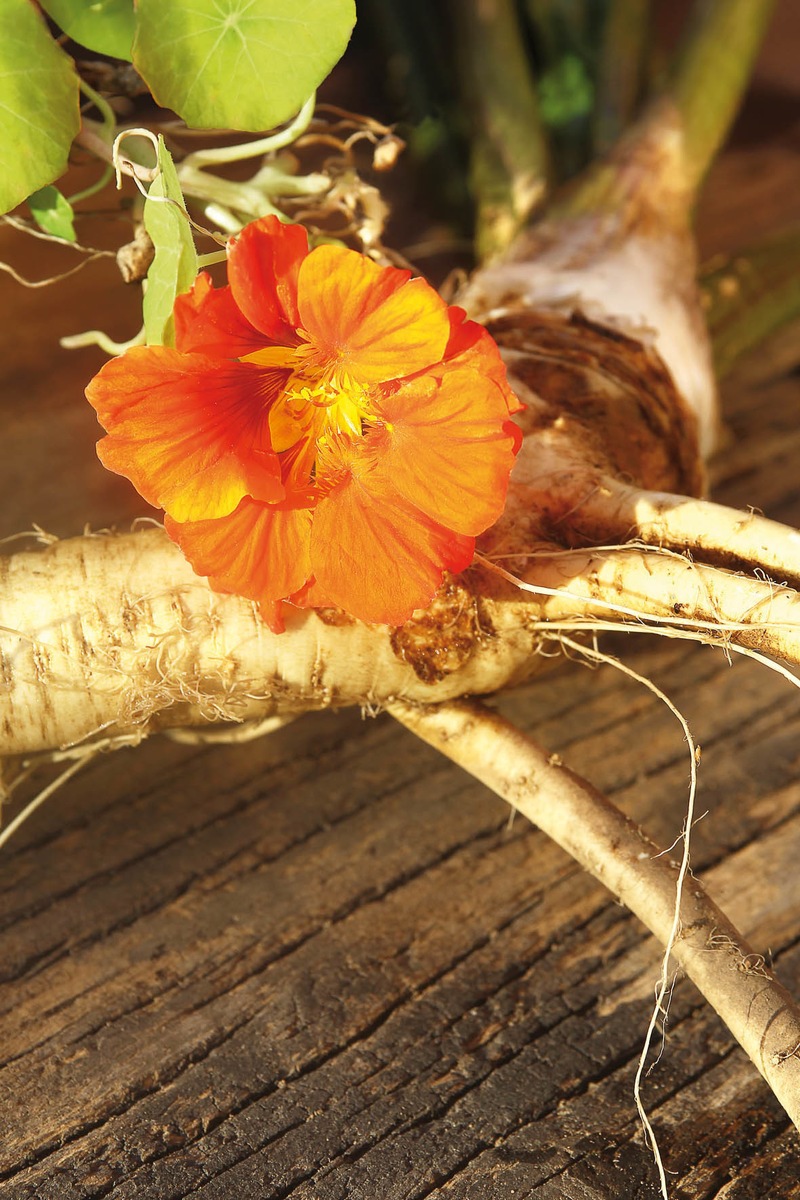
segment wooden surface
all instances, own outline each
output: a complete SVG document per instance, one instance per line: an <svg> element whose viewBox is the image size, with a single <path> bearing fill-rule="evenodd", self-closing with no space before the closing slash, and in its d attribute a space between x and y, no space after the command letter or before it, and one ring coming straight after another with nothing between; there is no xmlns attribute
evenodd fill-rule
<svg viewBox="0 0 800 1200"><path fill-rule="evenodd" d="M25 825L0 858L0 1196L22 1200L179 1200L420 1200L435 1195L454 1200L647 1200L658 1195L652 1157L644 1146L632 1098L633 1077L652 1003L660 949L634 920L536 830L389 720L346 713L309 716L270 737L242 746L191 747L164 740L93 762ZM708 649L629 638L610 647L663 687L684 712L703 751L694 869L797 996L800 986L800 694L774 673ZM93 350L70 355L53 346L58 335L99 324L124 337L135 329L136 296L122 295L111 263L88 268L78 281L31 293L2 278L2 537L38 523L61 535L128 520L146 507L93 460L96 427L81 388L102 357ZM676 1199L775 1200L800 1196L800 1139L723 1026L686 981L677 981L663 1056L644 1086ZM573 664L500 701L503 711L599 786L666 846L680 834L689 762L678 724L646 691L606 667L595 672ZM724 390L731 447L715 468L716 497L800 525L800 351L795 330L744 364ZM741 136L713 174L699 217L700 238L708 251L741 245L757 230L797 216L800 175L798 104L769 65L785 61L785 31L772 39ZM3 255L34 275L54 269L3 232ZM781 119L765 124L761 108L768 100Z"/></svg>

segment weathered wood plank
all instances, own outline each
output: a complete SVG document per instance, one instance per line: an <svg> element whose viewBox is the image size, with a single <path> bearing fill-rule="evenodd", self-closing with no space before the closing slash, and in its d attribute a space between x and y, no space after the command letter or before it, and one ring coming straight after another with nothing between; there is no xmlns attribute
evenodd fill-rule
<svg viewBox="0 0 800 1200"><path fill-rule="evenodd" d="M533 1153L512 1148L532 1141L545 1186L557 1156L585 1158L560 1132L559 1102L572 1097L618 1112L614 1128L629 1156L636 1125L628 1096L655 970L656 948L597 887L520 820L509 831L502 807L383 720L349 728L348 750L334 748L316 760L315 780L255 787L250 774L275 743L198 753L180 749L192 774L153 781L152 791L127 808L109 793L128 787L110 759L97 766L93 794L104 796L98 823L17 852L36 856L50 890L33 905L44 927L55 916L80 935L5 990L5 1084L28 1108L3 1147L5 1168L48 1152L14 1179L19 1196L58 1196L66 1174L75 1195L98 1196L98 1177L127 1179L113 1194L136 1196L262 1194L269 1169L271 1194L345 1195L353 1175L394 1195L417 1195L434 1162L443 1182L460 1162L475 1164L452 1186L467 1196L492 1147L519 1172ZM753 695L741 678L761 675L748 664L716 670L720 659L698 650L694 679L685 660L679 667L699 709L709 713L702 783L714 795L713 888L757 941L779 952L797 938L797 891L765 883L788 878L797 852L796 704L785 706L788 725L774 728L781 684L761 698L753 738L731 754ZM571 698L561 752L594 768L635 814L678 826L687 770L678 735L625 683L606 678L602 704L586 688L611 672L542 681L511 701L512 712ZM772 1130L786 1125L724 1032L686 988L675 999L668 1054L655 1079L654 1097L678 1093L685 1112L687 1084L721 1060L739 1063L726 1091L757 1107ZM84 851L81 877L58 879L70 843L87 837L131 857L106 867ZM767 761L770 777L750 781L763 811L746 809L737 790L740 772ZM732 733L723 731L713 698L739 675ZM602 729L603 710L643 748L635 784L625 737ZM3 934L3 962L31 938L24 919ZM337 717L309 719L307 765ZM227 812L197 813L203 781L214 800L226 778ZM128 909L97 926L96 915L110 910L109 887L128 900ZM583 740L567 727L583 712L599 728ZM354 1161L314 1156L321 1146L345 1148ZM637 657L637 667L651 670L662 656L657 648ZM638 1171L648 1178L648 1157L642 1150Z"/></svg>
<svg viewBox="0 0 800 1200"><path fill-rule="evenodd" d="M162 740L92 763L26 825L2 855L0 893L0 1195L15 1200L184 1200L297 1200L534 1197L538 1200L657 1197L654 1168L637 1124L631 1091L659 962L658 947L629 916L541 835L391 722L347 713L309 716L261 741L242 746L188 747ZM800 994L800 694L764 668L705 649L632 637L606 643L662 686L684 711L703 750L699 806L709 812L694 830L694 868L794 992ZM16 322L3 328L3 536L39 522L61 534L142 513L126 483L105 474L93 458L94 420L79 392L99 355L69 356L41 343L42 302L48 335L108 321L119 337L131 332L133 311L102 269L75 291L2 292ZM684 981L673 995L666 1048L644 1089L678 1199L781 1200L800 1194L800 1147L782 1112L715 1016ZM651 695L607 668L592 671L573 665L501 700L504 711L610 794L666 846L679 834L685 807L689 760L677 724ZM716 472L718 497L800 524L797 466L797 345L786 335L727 387L726 415L737 441ZM720 167L700 213L701 229L747 230L749 210L769 188L741 166L764 152L742 144ZM785 126L768 144L786 179L797 166Z"/></svg>

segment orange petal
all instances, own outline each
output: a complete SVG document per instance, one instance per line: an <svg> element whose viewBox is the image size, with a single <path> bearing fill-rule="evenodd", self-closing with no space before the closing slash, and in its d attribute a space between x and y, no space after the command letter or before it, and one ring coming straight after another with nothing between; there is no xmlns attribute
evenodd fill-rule
<svg viewBox="0 0 800 1200"><path fill-rule="evenodd" d="M422 279L410 279L410 272L381 266L349 249L326 245L314 249L300 266L298 285L300 323L327 365L352 375L360 383L384 382L412 375L442 360L451 331L446 306L436 292Z"/></svg>
<svg viewBox="0 0 800 1200"><path fill-rule="evenodd" d="M403 386L382 401L379 409L387 425L376 429L366 439L365 452L373 451L375 478L388 481L407 501L436 521L458 533L475 537L490 525L503 513L510 472L521 440L521 431L509 419L505 392L494 381L469 368L448 367L440 378L425 375Z"/></svg>
<svg viewBox="0 0 800 1200"><path fill-rule="evenodd" d="M174 308L176 347L180 352L201 352L222 358L239 358L264 348L264 336L248 322L235 303L230 287L214 288L209 275L204 272L198 276L189 292L177 297Z"/></svg>
<svg viewBox="0 0 800 1200"><path fill-rule="evenodd" d="M415 609L428 604L441 582L445 570L461 571L473 560L474 539L459 536L431 521L387 485L382 492L370 491L371 481L351 477L319 502L314 512L311 541L311 559L314 581L297 602L307 606L337 605L356 618L369 622L396 625L404 623Z"/></svg>
<svg viewBox="0 0 800 1200"><path fill-rule="evenodd" d="M276 620L275 602L299 590L309 576L309 553L311 514L308 509L276 507L245 498L234 512L222 518L181 524L167 517L165 523L168 534L178 544L198 575L207 576L212 590L236 594L259 602Z"/></svg>
<svg viewBox="0 0 800 1200"><path fill-rule="evenodd" d="M228 243L228 276L234 301L247 320L270 340L283 345L296 345L298 340L294 332L298 324L297 301L298 271L308 252L307 234L302 226L282 223L271 214L248 225Z"/></svg>
<svg viewBox="0 0 800 1200"><path fill-rule="evenodd" d="M510 415L522 411L524 407L509 387L506 374L506 369L495 341L484 327L476 322L467 320L465 311L457 306L450 306L448 310L451 324L451 332L444 358L446 363L461 366L470 366L495 382L504 393Z"/></svg>
<svg viewBox="0 0 800 1200"><path fill-rule="evenodd" d="M182 354L164 347L135 348L106 364L88 387L87 394L109 436L99 443L98 454L106 467L128 477L147 502L164 508L177 521L220 517L232 512L246 494L261 500L281 500L284 494L278 459L270 446L267 404L279 394L287 372L269 372L247 364L217 360L200 354Z"/></svg>

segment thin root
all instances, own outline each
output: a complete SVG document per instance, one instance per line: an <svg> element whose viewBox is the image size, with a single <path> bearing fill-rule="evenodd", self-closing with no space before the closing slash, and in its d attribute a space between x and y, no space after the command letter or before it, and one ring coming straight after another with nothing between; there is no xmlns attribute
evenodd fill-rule
<svg viewBox="0 0 800 1200"><path fill-rule="evenodd" d="M727 969L731 965L758 956L695 879L684 889L679 912L681 935L674 937L677 870L640 829L586 781L578 777L503 718L475 702L455 701L426 709L397 702L386 705L394 718L476 777L534 822L635 913L665 946L674 939L673 956L718 1013L759 1070L794 1124L800 1129L800 1059L794 1054L800 1041L800 1008L762 960L758 972ZM709 937L722 935L731 941L710 954Z"/></svg>
<svg viewBox="0 0 800 1200"><path fill-rule="evenodd" d="M172 740L182 744L198 745L211 744L242 744L272 733L294 721L299 714L288 713L269 716L262 719L245 721L222 728L187 728L179 727L164 730L165 735Z"/></svg>
<svg viewBox="0 0 800 1200"><path fill-rule="evenodd" d="M542 597L541 620L546 623L589 618L588 624L601 628L594 615L597 610L630 619L626 628L647 628L656 632L675 630L707 634L706 641L750 648L800 666L800 593L789 587L697 563L671 552L659 553L634 547L630 550L576 551L567 556L538 557L524 580L489 559L476 554L476 563L523 591Z"/></svg>
<svg viewBox="0 0 800 1200"><path fill-rule="evenodd" d="M12 819L6 827L0 831L0 849L6 844L18 829L34 812L89 761L93 754L84 754L83 756L72 762L49 784L38 792L35 796L16 817Z"/></svg>
<svg viewBox="0 0 800 1200"><path fill-rule="evenodd" d="M651 545L677 550L714 565L763 574L794 586L800 585L800 535L796 530L752 511L742 511L706 500L633 488L614 480L607 480L581 500L578 513L580 527L589 537L597 530L603 538L638 539Z"/></svg>
<svg viewBox="0 0 800 1200"><path fill-rule="evenodd" d="M584 646L568 638L563 638L564 644L593 662L609 665L642 684L664 703L680 724L689 750L690 764L690 784L685 822L681 837L683 848L675 886L675 899L673 920L662 958L660 975L656 985L655 999L638 1064L633 1089L634 1101L657 1167L663 1197L668 1200L666 1173L655 1133L643 1104L641 1086L650 1050L659 1020L663 1020L662 1047L656 1060L660 1060L666 1031L666 1017L675 979L670 980L670 960L681 929L681 906L685 883L690 871L690 838L695 819L695 807L697 788L697 767L699 755L686 718L664 692L651 680L618 659L602 652L595 646Z"/></svg>

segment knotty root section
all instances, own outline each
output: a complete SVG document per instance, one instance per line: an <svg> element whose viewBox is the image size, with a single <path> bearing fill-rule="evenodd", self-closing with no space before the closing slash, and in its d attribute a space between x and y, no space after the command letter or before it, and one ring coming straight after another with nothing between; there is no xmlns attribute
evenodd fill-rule
<svg viewBox="0 0 800 1200"><path fill-rule="evenodd" d="M455 701L428 708L396 702L386 707L399 722L485 784L544 831L637 916L664 946L671 945L673 957L724 1021L757 1068L796 1127L800 1128L800 1007L774 975L761 955L754 951L696 880L689 876L681 892L678 931L675 935L677 869L644 832L590 785L504 719L476 702Z"/></svg>

